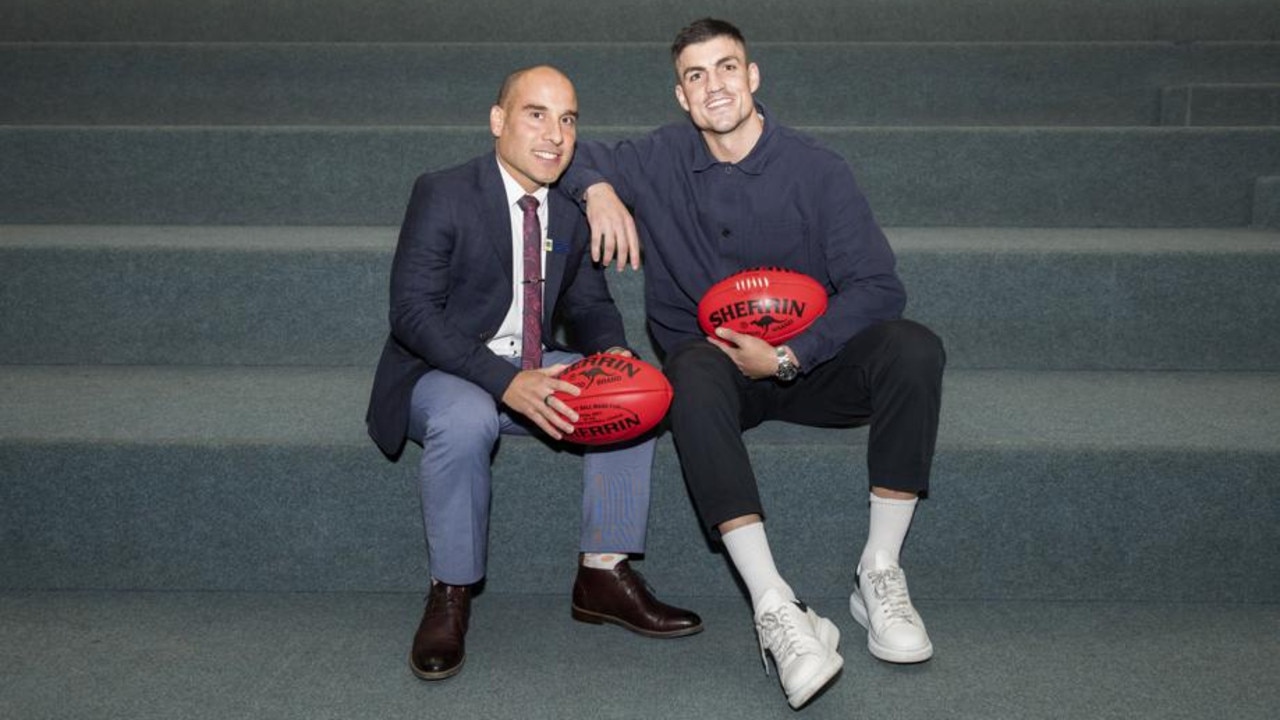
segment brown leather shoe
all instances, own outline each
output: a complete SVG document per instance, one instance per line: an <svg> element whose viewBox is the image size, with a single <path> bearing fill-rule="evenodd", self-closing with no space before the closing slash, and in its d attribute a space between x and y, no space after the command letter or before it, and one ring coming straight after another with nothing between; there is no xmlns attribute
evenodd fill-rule
<svg viewBox="0 0 1280 720"><path fill-rule="evenodd" d="M703 630L701 618L695 613L668 605L656 599L639 573L631 568L625 559L612 570L579 567L572 594L572 617L579 621L596 624L607 622L618 625L641 635L657 638L673 638L695 634Z"/></svg>
<svg viewBox="0 0 1280 720"><path fill-rule="evenodd" d="M423 617L414 638L410 659L411 670L419 678L425 680L439 680L453 676L461 670L465 657L465 635L468 628L470 608L470 588L435 582L431 587Z"/></svg>

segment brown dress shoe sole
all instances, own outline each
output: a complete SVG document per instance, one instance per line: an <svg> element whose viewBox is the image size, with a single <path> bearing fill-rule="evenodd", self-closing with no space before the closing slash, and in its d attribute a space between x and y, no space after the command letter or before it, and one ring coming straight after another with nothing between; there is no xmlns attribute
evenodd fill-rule
<svg viewBox="0 0 1280 720"><path fill-rule="evenodd" d="M586 610L571 604L571 613L574 620L591 624L599 624L608 623L616 625L635 633L646 637L662 639L677 638L693 635L702 631L704 627L701 623L695 626L669 631L657 631L642 629L616 617Z"/></svg>
<svg viewBox="0 0 1280 720"><path fill-rule="evenodd" d="M465 663L465 656L456 666L440 671L428 671L420 669L415 663L411 654L409 661L409 665L413 674L421 680L430 681L434 681L446 679L459 673Z"/></svg>

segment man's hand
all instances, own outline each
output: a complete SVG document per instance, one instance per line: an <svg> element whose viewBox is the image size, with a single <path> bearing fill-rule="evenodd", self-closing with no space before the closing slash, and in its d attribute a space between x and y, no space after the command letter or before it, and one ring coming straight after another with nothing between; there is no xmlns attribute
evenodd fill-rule
<svg viewBox="0 0 1280 720"><path fill-rule="evenodd" d="M568 366L562 363L535 370L524 370L518 373L502 395L502 402L510 409L530 419L549 436L558 440L575 429L571 423L578 421L579 415L552 394L557 391L576 396L581 392L577 386L555 378Z"/></svg>
<svg viewBox="0 0 1280 720"><path fill-rule="evenodd" d="M616 256L617 270L621 271L628 261L634 271L640 268L640 254L638 234L633 218L610 184L601 182L591 186L585 191L586 213L591 235L591 256L593 261L607 266Z"/></svg>
<svg viewBox="0 0 1280 720"><path fill-rule="evenodd" d="M778 360L774 346L757 337L736 332L725 327L715 329L715 336L708 336L708 340L727 354L744 376L754 380L775 376L778 369Z"/></svg>
<svg viewBox="0 0 1280 720"><path fill-rule="evenodd" d="M630 350L624 347L618 346L614 346L604 351L605 354L620 355L629 358L633 358L634 356Z"/></svg>

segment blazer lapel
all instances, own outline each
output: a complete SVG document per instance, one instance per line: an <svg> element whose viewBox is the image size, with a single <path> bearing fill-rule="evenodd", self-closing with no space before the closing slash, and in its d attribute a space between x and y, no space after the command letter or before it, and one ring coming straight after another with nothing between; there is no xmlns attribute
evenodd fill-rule
<svg viewBox="0 0 1280 720"><path fill-rule="evenodd" d="M481 159L479 184L485 240L489 242L497 258L505 279L507 289L513 287L512 229L510 215L510 210L507 206L505 189L497 164L496 156L491 152Z"/></svg>
<svg viewBox="0 0 1280 720"><path fill-rule="evenodd" d="M575 214L580 211L567 199L553 191L548 194L548 216L549 220L547 236L553 243L553 250L544 252L544 287L543 318L544 326L549 324L554 311L555 299L559 297L564 280L566 266L570 248L573 240L572 234L575 227Z"/></svg>

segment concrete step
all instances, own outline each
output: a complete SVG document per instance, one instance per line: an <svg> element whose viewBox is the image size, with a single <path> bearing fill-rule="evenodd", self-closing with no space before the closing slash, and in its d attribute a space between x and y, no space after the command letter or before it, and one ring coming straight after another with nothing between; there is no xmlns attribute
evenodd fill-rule
<svg viewBox="0 0 1280 720"><path fill-rule="evenodd" d="M1258 178L1255 182L1255 191L1253 205L1254 227L1258 229L1280 229L1280 175L1272 175Z"/></svg>
<svg viewBox="0 0 1280 720"><path fill-rule="evenodd" d="M418 590L426 571L415 484L416 451L390 465L364 436L362 421L371 370L363 368L206 368L6 366L0 377L0 527L7 549L0 557L0 584L7 589L96 589L315 591ZM1280 457L1280 373L948 372L932 497L920 507L904 561L913 573L913 592L923 598L1199 602L1275 602L1280 596L1280 489L1274 470ZM767 509L774 553L795 584L816 597L844 594L866 530L865 430L819 430L769 423L748 434ZM489 582L508 593L562 592L576 544L580 469L573 453L542 448L537 440L513 438L502 442L496 465ZM671 440L659 440L646 571L657 587L682 587L701 595L736 596L738 591L720 556L710 553L685 493Z"/></svg>
<svg viewBox="0 0 1280 720"><path fill-rule="evenodd" d="M658 587L664 598L699 611L707 629L700 635L675 641L645 640L614 627L587 626L570 619L566 585L548 595L503 594L494 583L473 604L464 670L446 683L423 684L411 674L405 661L422 608L422 593L374 594L63 592L0 593L0 635L5 636L6 692L0 703L9 717L62 719L118 715L145 720L265 717L282 720L334 717L361 720L431 716L573 720L635 718L772 720L791 715L774 674L764 675L746 603L740 598L689 597L686 588ZM901 720L989 717L1002 712L1024 718L1160 720L1215 716L1226 706L1236 720L1270 720L1280 702L1280 659L1274 649L1275 604L1004 602L919 601L937 656L927 665L904 667L878 662L865 651L865 634L845 610L846 597L807 594L804 600L840 627L845 670L836 682L803 710L807 720L876 716L887 708Z"/></svg>
<svg viewBox="0 0 1280 720"><path fill-rule="evenodd" d="M426 6L413 0L369 0L356 4L343 0L238 0L198 5L172 0L125 0L88 4L74 0L10 0L0 7L0 40L35 41L390 41L402 42L623 41L636 40L670 42L677 31L693 19L707 15L731 19L753 40L999 41L1016 40L1273 40L1280 36L1280 12L1271 0L1182 0L1172 6L1163 0L1079 0L1066 4L1052 0L811 0L799 3L784 0L707 0L694 9L677 0L651 0L632 4L601 3L590 0L528 0L516 17L505 0L475 0L464 4L432 3Z"/></svg>
<svg viewBox="0 0 1280 720"><path fill-rule="evenodd" d="M0 43L0 125L475 125L484 119L504 75L514 68L545 62L558 66L575 79L583 120L594 125L655 125L683 117L672 95L673 82L667 43ZM1143 126L1160 124L1277 124L1251 121L1262 110L1253 106L1267 98L1234 98L1242 91L1212 89L1228 82L1230 88L1280 82L1280 42L1150 43L831 43L830 41L752 44L752 57L762 67L763 85L757 96L793 123L813 126ZM1195 87L1196 122L1171 122L1181 117L1175 102ZM1229 121L1211 121L1226 114L1224 92L1233 92Z"/></svg>
<svg viewBox="0 0 1280 720"><path fill-rule="evenodd" d="M6 173L0 176L0 220L6 223L141 224L398 225L412 181L421 172L455 164L493 147L487 127L463 127L397 128L247 127L228 128L0 127L0 155L6 158ZM850 161L882 224L893 226L1150 227L1238 227L1252 224L1255 180L1280 170L1280 128L810 128L814 136ZM583 127L580 137L603 140L637 135L647 128Z"/></svg>
<svg viewBox="0 0 1280 720"><path fill-rule="evenodd" d="M1280 83L1241 83L1198 83L1165 88L1162 92L1162 124L1167 125L1200 126L1269 126L1280 125Z"/></svg>
<svg viewBox="0 0 1280 720"><path fill-rule="evenodd" d="M392 227L21 226L0 226L0 364L373 365L385 336L388 277L397 231ZM1280 338L1271 327L1280 309L1280 231L1187 229L1143 230L967 228L888 228L909 295L908 316L932 326L945 339L952 368L1280 370ZM647 357L656 357L644 330L642 273L606 273L632 340Z"/></svg>

